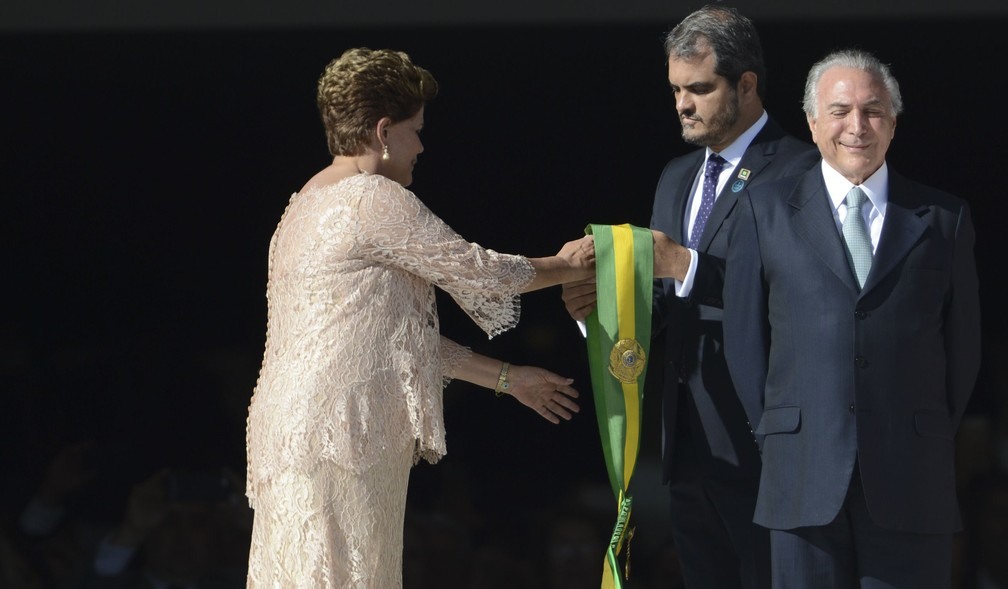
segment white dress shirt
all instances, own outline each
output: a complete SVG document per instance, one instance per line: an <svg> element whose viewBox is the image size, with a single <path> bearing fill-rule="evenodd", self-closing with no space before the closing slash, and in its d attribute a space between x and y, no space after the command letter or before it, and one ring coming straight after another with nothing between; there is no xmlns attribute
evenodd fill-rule
<svg viewBox="0 0 1008 589"><path fill-rule="evenodd" d="M862 206L861 211L869 231L873 252L877 249L884 220L888 197L888 171L887 166L884 161L882 166L871 176L858 186L866 193L867 201ZM855 186L823 160L821 166L824 181L831 202L833 215L839 232L842 236L842 227L847 214L847 207L845 203L846 194Z"/></svg>

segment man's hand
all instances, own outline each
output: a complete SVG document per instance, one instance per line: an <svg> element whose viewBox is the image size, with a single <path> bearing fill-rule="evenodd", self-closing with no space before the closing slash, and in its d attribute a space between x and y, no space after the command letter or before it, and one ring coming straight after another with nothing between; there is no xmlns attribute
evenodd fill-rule
<svg viewBox="0 0 1008 589"><path fill-rule="evenodd" d="M596 301L596 280L594 276L580 281L568 283L562 285L562 298L568 313L574 319L580 321L585 319L592 311L595 307Z"/></svg>
<svg viewBox="0 0 1008 589"><path fill-rule="evenodd" d="M673 278L680 281L684 280L689 269L692 257L689 250L676 242L660 231L651 229L654 242L654 278Z"/></svg>

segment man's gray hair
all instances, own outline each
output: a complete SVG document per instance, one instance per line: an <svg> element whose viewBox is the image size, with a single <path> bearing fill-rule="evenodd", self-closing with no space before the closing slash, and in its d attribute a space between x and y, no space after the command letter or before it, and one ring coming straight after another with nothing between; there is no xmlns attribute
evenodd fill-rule
<svg viewBox="0 0 1008 589"><path fill-rule="evenodd" d="M817 108L817 96L819 83L825 71L833 67L845 67L859 70L870 73L880 79L888 92L892 108L892 116L896 118L902 111L903 105L898 83L890 71L889 67L869 52L857 49L847 49L832 52L814 65L809 71L804 90L803 109L806 115L814 118L818 117Z"/></svg>

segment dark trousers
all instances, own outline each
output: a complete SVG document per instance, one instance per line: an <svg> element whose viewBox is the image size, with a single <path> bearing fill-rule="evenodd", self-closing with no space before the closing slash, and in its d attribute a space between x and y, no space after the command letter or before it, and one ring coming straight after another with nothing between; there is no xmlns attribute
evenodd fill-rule
<svg viewBox="0 0 1008 589"><path fill-rule="evenodd" d="M774 589L926 589L949 589L951 582L952 534L919 534L886 530L875 525L869 516L858 471L856 467L843 507L835 520L824 526L771 531L772 575Z"/></svg>
<svg viewBox="0 0 1008 589"><path fill-rule="evenodd" d="M671 529L679 557L685 585L689 589L768 589L770 585L770 544L768 531L752 522L758 485L758 467L745 471L717 464L707 444L694 403L688 393L680 397L675 434L676 438L669 487L671 503ZM747 459L759 461L754 449Z"/></svg>

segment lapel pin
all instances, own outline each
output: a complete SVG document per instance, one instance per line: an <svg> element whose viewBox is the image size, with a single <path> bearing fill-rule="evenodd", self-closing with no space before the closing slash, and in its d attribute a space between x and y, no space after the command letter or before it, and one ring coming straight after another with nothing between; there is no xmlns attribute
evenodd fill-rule
<svg viewBox="0 0 1008 589"><path fill-rule="evenodd" d="M737 176L737 177L743 181L747 181L750 175L750 170L745 168L741 168Z"/></svg>
<svg viewBox="0 0 1008 589"><path fill-rule="evenodd" d="M739 192L744 188L745 184L746 183L742 180L736 180L733 184L731 190L732 188L732 192L738 193Z"/></svg>

